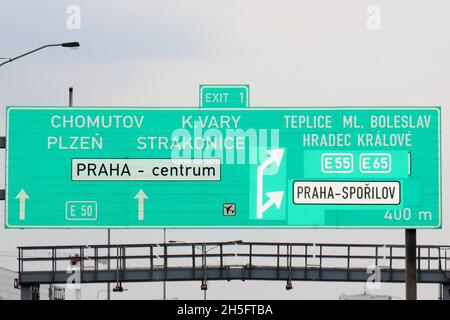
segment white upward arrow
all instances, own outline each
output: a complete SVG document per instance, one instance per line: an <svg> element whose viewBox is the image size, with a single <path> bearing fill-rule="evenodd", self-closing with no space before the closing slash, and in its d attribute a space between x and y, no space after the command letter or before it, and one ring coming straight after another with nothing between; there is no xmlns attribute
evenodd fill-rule
<svg viewBox="0 0 450 320"><path fill-rule="evenodd" d="M148 197L142 189L140 189L134 198L138 200L138 220L144 220L144 201L149 198Z"/></svg>
<svg viewBox="0 0 450 320"><path fill-rule="evenodd" d="M25 202L27 199L30 199L26 192L25 193L24 189L21 189L20 191L15 198L15 199L19 199L19 219L21 220L25 220L25 213L26 209Z"/></svg>
<svg viewBox="0 0 450 320"><path fill-rule="evenodd" d="M257 169L257 219L263 219L263 213L275 204L277 208L280 208L282 199L283 199L284 191L269 192L265 194L270 198L266 203L263 203L263 182L264 170L268 168L274 161L279 168L284 154L284 149L273 149L271 150L267 150L268 155L269 153L269 158L264 161Z"/></svg>

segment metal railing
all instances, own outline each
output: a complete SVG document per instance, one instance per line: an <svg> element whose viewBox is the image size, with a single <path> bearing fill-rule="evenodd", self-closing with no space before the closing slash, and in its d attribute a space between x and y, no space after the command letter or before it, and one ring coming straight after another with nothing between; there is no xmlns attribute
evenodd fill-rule
<svg viewBox="0 0 450 320"><path fill-rule="evenodd" d="M51 272L66 271L69 265L76 265L82 272L107 270L109 264L111 269L119 272L138 269L155 270L185 267L205 269L215 267L225 268L241 266L248 268L267 267L291 269L297 267L319 270L327 268L337 268L349 270L374 266L390 270L397 270L404 269L405 249L404 245L362 244L302 243L284 243L230 241L232 242L213 242L134 244L58 246L35 246L18 248L18 269L19 273L38 271L47 271ZM418 271L424 270L445 272L450 271L450 246L428 245L417 245L417 267ZM111 255L107 254L109 248Z"/></svg>

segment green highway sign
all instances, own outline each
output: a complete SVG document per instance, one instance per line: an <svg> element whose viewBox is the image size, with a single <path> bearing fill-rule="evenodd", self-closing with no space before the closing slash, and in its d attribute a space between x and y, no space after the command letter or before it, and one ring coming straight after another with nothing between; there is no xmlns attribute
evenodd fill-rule
<svg viewBox="0 0 450 320"><path fill-rule="evenodd" d="M10 228L441 228L441 132L440 107L326 107L276 108L122 108L7 107L6 186L5 227Z"/></svg>
<svg viewBox="0 0 450 320"><path fill-rule="evenodd" d="M200 99L199 103L200 107L205 108L242 108L249 107L249 85L240 85L235 84L231 85L199 85L199 95Z"/></svg>

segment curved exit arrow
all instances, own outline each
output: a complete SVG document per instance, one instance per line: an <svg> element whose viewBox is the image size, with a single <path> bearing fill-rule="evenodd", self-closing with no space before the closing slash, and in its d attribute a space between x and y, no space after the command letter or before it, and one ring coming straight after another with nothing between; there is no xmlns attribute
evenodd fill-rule
<svg viewBox="0 0 450 320"><path fill-rule="evenodd" d="M281 163L284 153L284 149L274 149L270 150L266 150L269 155L269 158L264 161L257 169L257 219L263 219L263 213L267 210L274 204L277 208L280 208L284 193L284 191L269 192L265 194L270 198L266 203L263 203L263 182L264 170L268 168L272 163L276 163L277 167L279 167Z"/></svg>

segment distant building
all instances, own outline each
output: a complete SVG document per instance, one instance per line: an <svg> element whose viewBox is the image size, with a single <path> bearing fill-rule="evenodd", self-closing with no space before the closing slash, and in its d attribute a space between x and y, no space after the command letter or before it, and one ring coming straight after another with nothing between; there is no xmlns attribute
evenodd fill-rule
<svg viewBox="0 0 450 320"><path fill-rule="evenodd" d="M338 300L398 300L401 298L391 296L389 295L380 295L365 293L360 293L362 294L346 295L341 295Z"/></svg>
<svg viewBox="0 0 450 320"><path fill-rule="evenodd" d="M51 300L65 300L65 288L61 286L49 285L48 288L48 299Z"/></svg>
<svg viewBox="0 0 450 320"><path fill-rule="evenodd" d="M18 276L17 272L4 268L0 267L0 300L20 300L20 290L13 287L15 280ZM65 300L65 288L61 286L49 285L41 285L39 289L38 295L34 297L35 299L48 300Z"/></svg>
<svg viewBox="0 0 450 320"><path fill-rule="evenodd" d="M20 298L20 290L14 288L14 281L17 277L17 273L14 271L0 267L0 300L19 300Z"/></svg>

